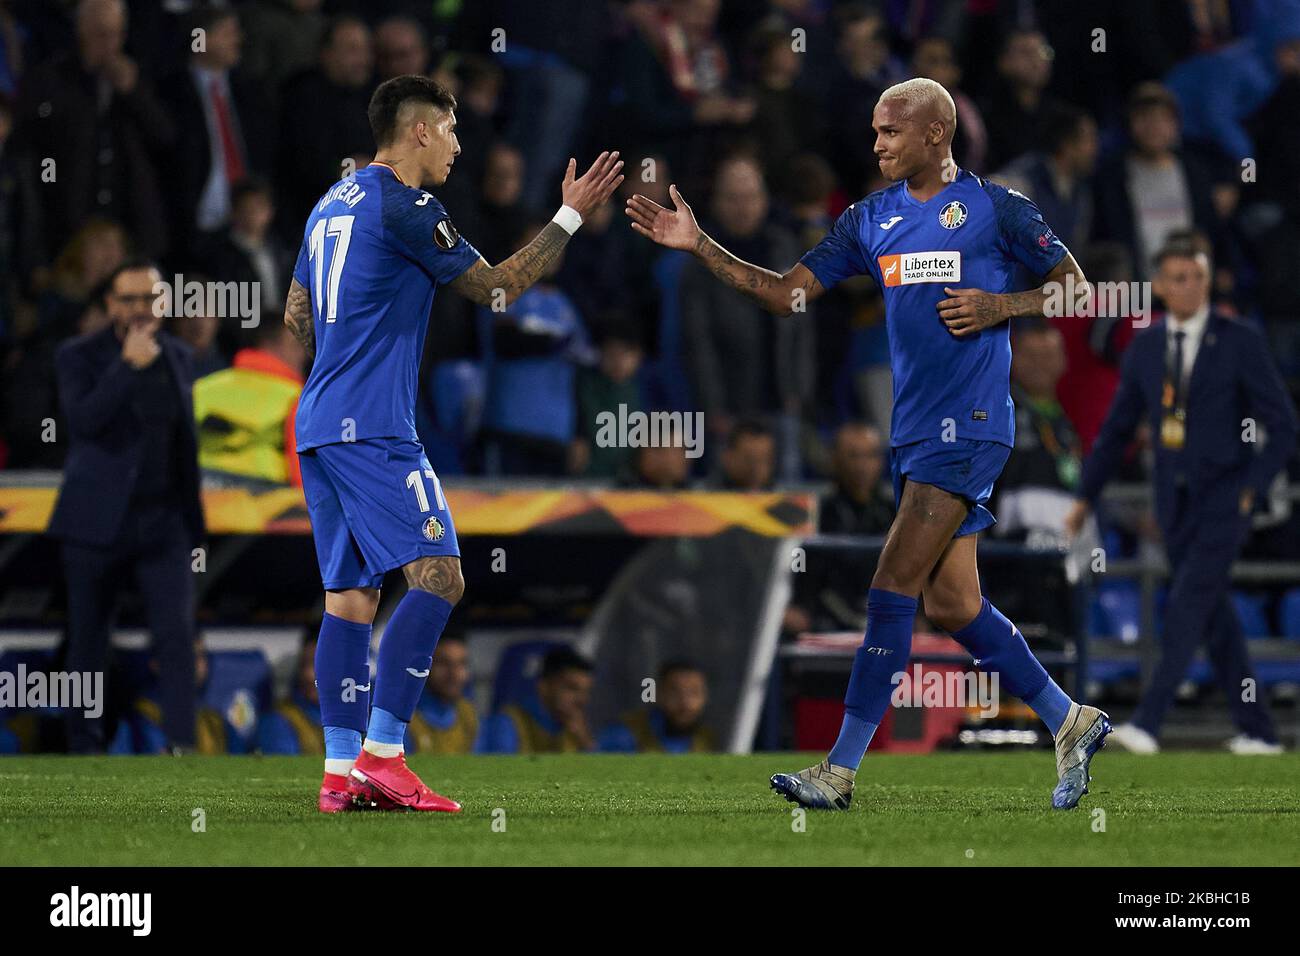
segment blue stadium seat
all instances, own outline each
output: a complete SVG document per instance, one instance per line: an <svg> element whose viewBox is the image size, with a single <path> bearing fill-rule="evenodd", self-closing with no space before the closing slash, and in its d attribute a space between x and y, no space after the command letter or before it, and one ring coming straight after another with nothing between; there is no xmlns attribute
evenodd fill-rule
<svg viewBox="0 0 1300 956"><path fill-rule="evenodd" d="M1126 643L1135 642L1139 634L1141 601L1140 591L1136 582L1125 580L1108 581L1103 579L1094 594L1090 617L1090 624L1095 635L1122 639Z"/></svg>
<svg viewBox="0 0 1300 956"><path fill-rule="evenodd" d="M17 675L19 666L24 665L27 673L39 671L46 671L50 667L53 651L41 649L14 649L0 653L0 671L6 672Z"/></svg>
<svg viewBox="0 0 1300 956"><path fill-rule="evenodd" d="M559 642L544 640L518 642L505 648L499 661L494 681L492 712L496 712L506 705L524 703L535 698L535 682L541 671L542 662L548 652L563 645Z"/></svg>
<svg viewBox="0 0 1300 956"><path fill-rule="evenodd" d="M1244 636L1248 638L1261 638L1271 636L1272 629L1268 621L1265 596L1248 592L1233 590L1231 596Z"/></svg>
<svg viewBox="0 0 1300 956"><path fill-rule="evenodd" d="M1090 645L1087 673L1087 681L1097 683L1106 686L1128 680L1137 680L1140 676L1140 661L1127 657L1107 657L1108 653L1125 646L1120 642L1111 640L1093 640Z"/></svg>
<svg viewBox="0 0 1300 956"><path fill-rule="evenodd" d="M270 665L259 650L209 652L208 659L209 674L200 706L210 708L223 716L230 734L228 745L230 753L246 753L251 751L255 744L258 716L270 708L272 701L272 675Z"/></svg>
<svg viewBox="0 0 1300 956"><path fill-rule="evenodd" d="M1300 661L1255 661L1253 665L1256 676L1260 684L1265 687L1271 687L1282 683L1295 684L1300 684Z"/></svg>
<svg viewBox="0 0 1300 956"><path fill-rule="evenodd" d="M1293 588L1284 593L1280 603L1279 614L1282 635L1287 638L1294 639L1300 639L1300 588Z"/></svg>

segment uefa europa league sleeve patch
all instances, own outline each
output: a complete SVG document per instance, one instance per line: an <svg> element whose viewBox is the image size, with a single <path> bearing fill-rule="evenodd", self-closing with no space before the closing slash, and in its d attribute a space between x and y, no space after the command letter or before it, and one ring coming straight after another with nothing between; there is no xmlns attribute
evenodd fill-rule
<svg viewBox="0 0 1300 956"><path fill-rule="evenodd" d="M460 240L460 235L449 219L443 219L436 224L434 231L434 239L438 247L446 251L452 250Z"/></svg>

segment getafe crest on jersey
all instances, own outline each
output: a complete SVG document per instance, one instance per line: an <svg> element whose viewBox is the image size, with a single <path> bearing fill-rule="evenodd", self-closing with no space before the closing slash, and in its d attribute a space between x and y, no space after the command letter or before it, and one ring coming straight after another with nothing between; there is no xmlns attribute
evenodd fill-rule
<svg viewBox="0 0 1300 956"><path fill-rule="evenodd" d="M956 229L966 221L967 215L967 210L964 204L959 201L953 201L944 206L939 215L939 222L945 229Z"/></svg>
<svg viewBox="0 0 1300 956"><path fill-rule="evenodd" d="M1014 408L1009 395L1010 345L1006 322L960 339L947 330L936 308L955 287L1001 293L1023 289L1018 277L1022 266L1042 278L1068 254L1063 244L1051 233L1032 201L960 169L953 180L927 202L918 201L901 181L854 204L838 219L828 236L801 260L826 289L853 275L870 274L881 288L885 303L895 394L891 441L895 447L944 436L947 422L954 423L957 438L999 442L1011 446L1014 441Z"/></svg>

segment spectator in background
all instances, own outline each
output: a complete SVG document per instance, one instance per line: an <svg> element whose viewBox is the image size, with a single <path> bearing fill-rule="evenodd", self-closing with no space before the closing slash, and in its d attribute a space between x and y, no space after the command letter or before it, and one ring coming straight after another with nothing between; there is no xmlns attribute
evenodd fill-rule
<svg viewBox="0 0 1300 956"><path fill-rule="evenodd" d="M490 261L496 262L508 257L516 247L513 242L518 235L519 221L527 214L522 205L525 161L522 153L510 144L501 141L492 145L486 156L475 233L480 251Z"/></svg>
<svg viewBox="0 0 1300 956"><path fill-rule="evenodd" d="M757 107L754 99L734 93L728 83L731 63L715 32L719 0L674 0L662 4L630 4L625 11L634 23L634 31L618 58L617 92L621 101L622 133L629 141L654 145L677 170L691 171L694 156L707 157L719 139L752 121Z"/></svg>
<svg viewBox="0 0 1300 956"><path fill-rule="evenodd" d="M170 331L189 347L196 381L227 368L230 364L228 355L217 340L221 331L221 317L215 310L210 312L207 308L186 310L178 308L177 313L172 319ZM211 280L205 274L191 273L186 281L198 283L206 287ZM202 305L207 306L207 296L203 296Z"/></svg>
<svg viewBox="0 0 1300 956"><path fill-rule="evenodd" d="M1128 143L1124 149L1102 160L1097 174L1096 238L1123 242L1129 247L1138 279L1150 278L1152 259L1171 233L1194 227L1212 235L1217 221L1212 198L1212 177L1206 164L1195 154L1180 153L1178 146L1180 135L1178 105L1171 92L1157 83L1142 83L1133 91L1128 104Z"/></svg>
<svg viewBox="0 0 1300 956"><path fill-rule="evenodd" d="M626 486L664 492L682 490L687 488L691 464L686 456L686 450L678 435L671 444L662 446L640 446L633 451L633 471L620 482Z"/></svg>
<svg viewBox="0 0 1300 956"><path fill-rule="evenodd" d="M1047 111L1042 124L1044 149L1027 152L991 178L1026 195L1038 206L1044 219L1070 248L1083 248L1092 233L1094 206L1092 179L1098 156L1098 133L1095 121L1086 113L1073 107L1061 105Z"/></svg>
<svg viewBox="0 0 1300 956"><path fill-rule="evenodd" d="M776 467L776 439L771 429L757 419L746 419L737 423L728 437L720 459L721 469L719 490L749 492L771 490Z"/></svg>
<svg viewBox="0 0 1300 956"><path fill-rule="evenodd" d="M576 460L584 464L578 472L588 477L612 480L631 468L635 449L618 445L605 447L597 440L600 428L597 418L602 412L618 416L621 406L628 412L643 410L644 404L640 374L644 355L643 334L638 325L619 314L604 317L597 325L598 357L596 365L580 367L577 374L577 433L575 440L581 447L575 451Z"/></svg>
<svg viewBox="0 0 1300 956"><path fill-rule="evenodd" d="M325 15L320 11L324 0L252 0L240 7L239 14L245 37L241 65L261 91L270 115L279 115L280 99L283 88L288 79L313 67L318 59L321 41L327 25Z"/></svg>
<svg viewBox="0 0 1300 956"><path fill-rule="evenodd" d="M483 335L488 388L483 421L487 472L495 475L560 476L573 471L572 444L577 425L575 386L577 367L595 361L586 330L569 297L552 281L562 262L562 255L549 265L541 277L503 312L479 310L486 329ZM519 237L518 249L540 231L544 223L527 222Z"/></svg>
<svg viewBox="0 0 1300 956"><path fill-rule="evenodd" d="M261 715L256 732L256 751L270 755L307 755L324 756L324 746L314 662L319 629L318 625L304 629L294 680L286 697L276 702L272 708Z"/></svg>
<svg viewBox="0 0 1300 956"><path fill-rule="evenodd" d="M881 92L891 85L904 79L905 73L891 55L884 18L875 7L862 3L849 3L838 8L835 15L837 28L836 45L837 66L832 79L831 96L827 105L829 157L848 192L855 196L866 193L865 184L879 170L873 149L872 114Z"/></svg>
<svg viewBox="0 0 1300 956"><path fill-rule="evenodd" d="M0 348L29 333L32 318L29 300L32 296L36 270L43 265L38 256L46 241L39 194L40 174L36 161L19 146L15 148L10 141L14 123L14 102L9 98L0 94Z"/></svg>
<svg viewBox="0 0 1300 956"><path fill-rule="evenodd" d="M954 158L959 166L981 175L987 172L986 158L989 147L989 137L982 114L976 104L960 87L962 75L951 40L943 36L930 35L920 38L913 49L911 66L914 76L929 78L943 85L952 96L956 109L956 131L953 143Z"/></svg>
<svg viewBox="0 0 1300 956"><path fill-rule="evenodd" d="M93 219L78 228L59 253L37 305L37 325L33 334L56 342L76 334L78 323L99 286L125 261L133 250L129 238L120 225L106 220Z"/></svg>
<svg viewBox="0 0 1300 956"><path fill-rule="evenodd" d="M456 134L462 150L456 161L455 172L440 189L439 197L455 222L465 225L467 234L480 235L477 223L479 197L492 144L500 138L501 105L504 88L504 70L489 57L470 54L455 58L455 69L451 76L458 104L456 112L457 123ZM439 301L458 297L436 297L435 306Z"/></svg>
<svg viewBox="0 0 1300 956"><path fill-rule="evenodd" d="M1133 311L1138 305L1130 299L1127 311L1109 310L1098 296L1098 289L1132 289L1133 273L1131 257L1127 246L1114 242L1095 242L1086 247L1079 259L1092 285L1092 317L1065 315L1052 318L1052 325L1060 332L1065 353L1065 369L1058 383L1057 395L1080 440L1082 454L1090 452L1118 385L1120 359L1135 333Z"/></svg>
<svg viewBox="0 0 1300 956"><path fill-rule="evenodd" d="M523 188L523 203L530 209L549 208L558 195L554 187L574 149L588 110L591 83L600 66L609 20L609 4L578 0L549 0L545 3L497 3L492 5L490 26L500 28L509 39L504 48L493 55L511 75L507 139L529 154Z"/></svg>
<svg viewBox="0 0 1300 956"><path fill-rule="evenodd" d="M214 695L209 681L212 670L209 656L201 640L194 643L196 691L196 732L193 753L205 756L249 753L257 748L261 719L254 694L249 687L219 687ZM166 725L165 704L162 697L165 682L160 679L160 660L152 656L148 663L149 677L119 722L107 752L111 755L165 755L174 749Z"/></svg>
<svg viewBox="0 0 1300 956"><path fill-rule="evenodd" d="M175 140L175 127L137 63L123 52L127 33L127 9L123 0L81 0L76 9L77 54L63 55L33 68L23 81L16 134L29 156L54 160L57 177L38 188L44 221L69 231L96 217L124 223L140 253L157 256L167 248L166 211L157 169ZM40 258L48 262L53 251L45 249Z"/></svg>
<svg viewBox="0 0 1300 956"><path fill-rule="evenodd" d="M892 487L882 481L887 452L880 431L866 423L848 422L836 432L832 462L834 488L819 501L818 530L821 534L879 536L886 534L896 514ZM783 629L790 637L816 630L858 629L865 624L865 595L861 566L840 552L809 550L806 570L794 576L792 598L784 613Z"/></svg>
<svg viewBox="0 0 1300 956"><path fill-rule="evenodd" d="M703 409L710 435L727 436L737 418L773 412L801 410L811 392L814 355L813 318L805 312L793 321L775 319L744 295L714 280L708 269L693 258L683 268L679 294L683 339L683 356L697 408ZM768 194L760 167L752 158L740 156L725 160L717 169L708 233L742 259L753 262L771 262L774 269L788 269L798 260L799 248L788 231L768 221Z"/></svg>
<svg viewBox="0 0 1300 956"><path fill-rule="evenodd" d="M178 135L167 173L174 253L171 259L184 269L193 267L202 238L226 227L232 210L234 187L255 169L265 170L269 156L270 130L259 120L266 112L259 90L237 71L243 38L234 8L202 6L189 19L190 30L203 30L203 47L191 53L188 68L164 85L164 97L175 121Z"/></svg>
<svg viewBox="0 0 1300 956"><path fill-rule="evenodd" d="M1283 77L1300 75L1300 3L1295 0L1273 0L1260 8L1251 34L1221 49L1194 57L1174 67L1165 82L1179 104L1185 137L1225 156L1235 167L1245 158L1258 156L1245 120L1268 100Z"/></svg>
<svg viewBox="0 0 1300 956"><path fill-rule="evenodd" d="M136 259L120 265L108 282L104 301L113 325L96 334L66 342L55 358L68 452L63 483L46 533L61 541L68 596L67 670L104 673L116 589L128 568L144 597L159 673L163 725L170 747L184 749L195 745L194 579L190 552L204 537L191 390L194 381L187 347L161 329L161 319L153 311L162 274L150 264ZM104 728L74 709L68 716L69 749L78 754L104 750Z"/></svg>
<svg viewBox="0 0 1300 956"><path fill-rule="evenodd" d="M79 230L62 250L50 275L49 282L38 303L34 327L20 329L0 368L0 408L3 434L8 446L7 468L60 468L63 463L66 445L48 425L59 419L59 406L54 369L54 356L61 343L72 336L103 327L101 304L102 285L128 257L128 241L120 226L94 219Z"/></svg>
<svg viewBox="0 0 1300 956"><path fill-rule="evenodd" d="M262 321L253 332L252 345L235 353L231 367L199 379L194 385L194 406L198 431L200 468L269 482L302 486L296 443L294 422L308 356L294 333L280 321Z"/></svg>
<svg viewBox="0 0 1300 956"><path fill-rule="evenodd" d="M1081 451L1079 439L1056 394L1067 362L1062 334L1047 322L1019 319L1012 324L1011 394L1016 408L1015 443L996 487L998 523L993 530L998 536L1032 541L1036 547L1061 548L1068 544L1065 522L1080 485Z"/></svg>
<svg viewBox="0 0 1300 956"><path fill-rule="evenodd" d="M677 660L666 663L660 668L655 687L655 697L652 706L637 708L626 713L615 723L605 728L599 736L598 749L603 752L638 753L709 753L718 750L716 739L702 721L708 702L708 682L703 670L689 661Z"/></svg>
<svg viewBox="0 0 1300 956"><path fill-rule="evenodd" d="M997 62L997 74L991 91L980 105L989 136L989 149L986 161L989 169L1001 169L1024 152L1045 148L1044 121L1051 109L1061 102L1046 91L1051 79L1054 52L1040 32L1033 29L1016 28L1006 33Z"/></svg>
<svg viewBox="0 0 1300 956"><path fill-rule="evenodd" d="M429 70L429 46L423 27L413 18L398 16L386 19L376 26L374 36L376 79L377 83L402 75L426 75Z"/></svg>
<svg viewBox="0 0 1300 956"><path fill-rule="evenodd" d="M879 431L866 423L850 422L840 426L835 435L832 460L834 489L822 498L819 505L819 531L828 534L880 535L886 533L894 518L895 510L892 489L882 479L888 450Z"/></svg>
<svg viewBox="0 0 1300 956"><path fill-rule="evenodd" d="M587 659L567 645L548 652L543 662L541 673L536 682L536 694L523 702L508 704L486 721L484 728L483 751L490 753L529 754L585 752L595 749L595 741L591 733L586 712L589 703L593 680L593 666Z"/></svg>
<svg viewBox="0 0 1300 956"><path fill-rule="evenodd" d="M470 679L468 648L462 634L444 632L435 649L427 681L406 732L406 751L424 754L467 754L475 751L479 741L479 721L474 706L465 695Z"/></svg>
<svg viewBox="0 0 1300 956"><path fill-rule="evenodd" d="M822 140L824 134L820 103L797 84L807 54L795 51L789 26L783 19L776 17L764 20L751 37L750 44L757 63L754 97L756 108L753 124L762 167L783 177L788 165L797 154Z"/></svg>
<svg viewBox="0 0 1300 956"><path fill-rule="evenodd" d="M274 195L268 182L258 177L249 177L232 187L230 222L224 230L208 238L202 249L201 258L205 269L221 282L257 283L263 317L282 314L293 262L289 252L272 230L276 209Z"/></svg>
<svg viewBox="0 0 1300 956"><path fill-rule="evenodd" d="M373 155L374 144L367 113L372 88L373 53L371 35L363 21L349 17L341 17L332 22L325 32L317 66L291 79L285 86L279 127L280 131L276 182L285 238L296 246L301 240L301 225L311 207L330 184L345 175L344 160Z"/></svg>

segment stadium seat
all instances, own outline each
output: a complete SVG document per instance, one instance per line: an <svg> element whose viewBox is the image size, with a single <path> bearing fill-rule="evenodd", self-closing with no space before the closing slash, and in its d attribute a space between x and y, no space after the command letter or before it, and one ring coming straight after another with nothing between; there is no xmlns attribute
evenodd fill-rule
<svg viewBox="0 0 1300 956"><path fill-rule="evenodd" d="M272 676L270 666L261 652L256 650L214 652L208 655L209 674L200 706L212 709L223 716L230 732L228 746L231 753L248 753L254 748L258 716L272 705Z"/></svg>
<svg viewBox="0 0 1300 956"><path fill-rule="evenodd" d="M1300 588L1293 588L1284 593L1280 603L1279 614L1282 635L1287 638L1294 639L1300 639Z"/></svg>
<svg viewBox="0 0 1300 956"><path fill-rule="evenodd" d="M521 704L534 698L536 678L540 675L542 662L548 652L563 645L559 642L544 640L519 642L506 647L502 653L495 675L492 708L493 714L508 704Z"/></svg>
<svg viewBox="0 0 1300 956"><path fill-rule="evenodd" d="M1265 596L1253 593L1233 590L1231 596L1244 636L1248 638L1261 638L1271 636L1272 629L1268 621Z"/></svg>
<svg viewBox="0 0 1300 956"><path fill-rule="evenodd" d="M1136 582L1124 580L1118 581L1103 580L1094 593L1090 616L1090 626L1095 636L1118 638L1125 643L1134 643L1139 636L1141 615L1141 593Z"/></svg>

